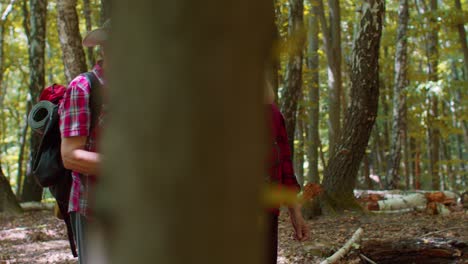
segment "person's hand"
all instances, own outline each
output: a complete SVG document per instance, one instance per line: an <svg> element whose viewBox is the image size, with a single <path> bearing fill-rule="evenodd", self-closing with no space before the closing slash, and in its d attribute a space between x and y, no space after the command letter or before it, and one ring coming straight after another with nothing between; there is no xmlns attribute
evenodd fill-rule
<svg viewBox="0 0 468 264"><path fill-rule="evenodd" d="M305 241L309 239L309 234L310 230L302 216L301 209L300 211L300 206L296 206L289 208L289 211L291 222L293 226L295 233L295 238L299 241Z"/></svg>

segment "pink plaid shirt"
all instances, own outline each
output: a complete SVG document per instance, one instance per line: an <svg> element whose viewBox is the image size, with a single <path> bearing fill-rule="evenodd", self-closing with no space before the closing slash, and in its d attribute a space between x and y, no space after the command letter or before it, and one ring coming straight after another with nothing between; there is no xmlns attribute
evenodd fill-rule
<svg viewBox="0 0 468 264"><path fill-rule="evenodd" d="M90 131L91 115L91 111L89 107L90 91L91 87L89 82L85 76L79 75L70 83L67 89L62 102L59 108L60 122L60 129L62 138L80 136L84 136L88 137L87 143L85 149L89 151L96 152L97 129ZM69 212L78 212L84 215L88 215L89 211L88 204L88 198L90 190L94 185L95 177L91 175L84 175L74 171L72 173L72 184L69 203ZM102 85L104 85L103 72L102 68L99 63L94 66L92 71ZM97 122L96 128L99 128L102 124L103 112Z"/></svg>

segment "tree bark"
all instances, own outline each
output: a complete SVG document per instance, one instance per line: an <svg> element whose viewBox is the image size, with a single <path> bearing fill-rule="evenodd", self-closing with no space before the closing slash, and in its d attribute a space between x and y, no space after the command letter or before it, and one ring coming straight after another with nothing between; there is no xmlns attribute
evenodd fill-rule
<svg viewBox="0 0 468 264"><path fill-rule="evenodd" d="M427 115L427 139L429 166L429 172L431 176L432 184L432 189L439 190L440 188L439 162L440 148L440 133L437 126L438 118L438 98L436 93L431 90L428 96ZM419 0L422 4L422 9L424 14L428 15L427 23L429 28L427 29L426 42L427 66L428 81L435 83L438 81L438 71L437 71L439 55L438 54L438 33L439 27L436 18L436 14L438 7L437 0L430 0L429 7L424 0Z"/></svg>
<svg viewBox="0 0 468 264"><path fill-rule="evenodd" d="M388 173L389 183L389 188L394 189L398 189L401 187L400 178L400 170L402 146L404 146L404 132L406 129L406 116L404 115L406 111L406 88L408 84L407 71L407 34L409 15L408 0L400 0L399 4L397 38L395 62L395 80L393 92L393 114L392 135L390 155L390 167Z"/></svg>
<svg viewBox="0 0 468 264"><path fill-rule="evenodd" d="M260 201L267 151L267 125L264 101L264 66L269 57L272 41L273 10L271 1L232 0L223 2L223 9L230 12L220 12L220 2L215 0L192 1L188 0L176 1L133 0L130 6L126 0L116 0L114 7L114 54L121 55L112 58L111 87L111 105L125 104L129 107L112 107L112 117L103 136L103 152L107 153L103 173L97 192L95 224L102 228L95 235L90 237L91 263L164 263L168 264L191 263L263 263L262 258L264 237L260 227L263 210ZM98 250L94 245L101 238L108 251L102 251L109 261L99 262L94 257ZM139 87L139 93L129 93L128 87Z"/></svg>
<svg viewBox="0 0 468 264"><path fill-rule="evenodd" d="M369 161L368 154L364 154L363 158L363 162L362 167L364 181L367 188L369 190L373 189L373 186L372 181L370 177L370 166Z"/></svg>
<svg viewBox="0 0 468 264"><path fill-rule="evenodd" d="M463 161L464 159L464 155L463 146L468 147L468 139L465 132L465 141L463 141L462 135L458 134L455 136L456 140L456 146L458 159L460 160L459 165L459 171L464 173L465 169L465 165ZM460 127L461 130L463 130L463 124L464 120L460 120L459 114L460 115L459 111L455 111L456 107L449 109L452 114L452 124L454 128ZM452 95L453 97L454 105L458 106L462 113L465 106L461 105L461 95L460 89L456 89L458 90ZM451 67L452 73L454 80L459 80L458 72L454 61L452 59L451 63ZM460 182L463 182L466 187L466 181L461 178L467 176L461 176L462 173L458 173Z"/></svg>
<svg viewBox="0 0 468 264"><path fill-rule="evenodd" d="M353 192L359 167L367 145L377 115L379 92L379 50L385 4L384 0L371 0L363 2L362 17L360 21L360 28L353 46L352 61L352 69L350 93L351 102L346 115L343 132L337 148L337 152L331 159L324 173L322 204L322 209L326 211L340 211L346 209L360 209L355 200Z"/></svg>
<svg viewBox="0 0 468 264"><path fill-rule="evenodd" d="M420 146L421 145L417 144L421 142L416 140L417 139L412 138L413 140L414 147L415 151L414 160L414 186L415 190L420 190L421 188L421 151Z"/></svg>
<svg viewBox="0 0 468 264"><path fill-rule="evenodd" d="M305 135L304 137L305 129L305 120L304 122L305 116L305 110L303 105L300 105L298 111L297 123L296 140L298 142L297 147L296 155L294 159L295 163L295 172L297 180L300 186L303 186L304 182L304 164L305 160L304 158L305 152L304 154L305 146Z"/></svg>
<svg viewBox="0 0 468 264"><path fill-rule="evenodd" d="M1 166L1 162L0 164L0 212L12 213L13 214L21 213L23 211L22 210L17 200L15 195L12 190L11 186L8 180L5 175L4 176Z"/></svg>
<svg viewBox="0 0 468 264"><path fill-rule="evenodd" d="M406 124L405 128L402 135L403 139L403 145L404 143L403 150L404 165L405 179L405 186L408 191L412 188L411 185L411 167L409 158L410 156L409 142L408 133L408 125ZM407 120L407 107L405 107L405 112L404 114L406 122Z"/></svg>
<svg viewBox="0 0 468 264"><path fill-rule="evenodd" d="M390 137L391 123L389 118L385 118L385 119L381 121L381 136L382 137L378 138L380 147L380 155L382 159L382 165L381 163L382 171L382 179L385 183L387 189L390 182L387 176L390 165L389 163L390 161L389 155L390 151ZM383 116L387 117L391 116L391 112L389 104L391 100L391 94L392 92L389 86L381 78L380 83L380 96L379 98L383 112ZM384 54L388 53L388 49L386 46L384 49ZM389 56L385 54L384 58L389 58Z"/></svg>
<svg viewBox="0 0 468 264"><path fill-rule="evenodd" d="M83 0L83 12L85 20L86 30L89 33L92 29L92 20L91 11L90 0ZM95 60L94 51L93 47L88 47L86 50L86 54L88 62L88 69L92 69L95 64Z"/></svg>
<svg viewBox="0 0 468 264"><path fill-rule="evenodd" d="M65 69L65 74L67 82L71 82L73 78L82 73L87 71L86 60L79 28L79 21L76 9L77 0L58 0L57 5L58 16L57 17L57 23L58 33L62 51L62 56Z"/></svg>
<svg viewBox="0 0 468 264"><path fill-rule="evenodd" d="M331 52L333 55L329 69L328 78L329 90L330 88L329 97L329 143L330 157L334 156L336 149L336 144L340 138L341 128L341 104L342 86L341 63L342 58L341 45L341 25L340 4L340 0L328 0L329 9L330 41Z"/></svg>
<svg viewBox="0 0 468 264"><path fill-rule="evenodd" d="M309 98L308 111L309 117L308 124L308 159L309 167L307 177L307 181L310 183L320 183L320 180L318 172L318 167L319 155L318 150L320 146L319 137L319 118L320 98L319 93L320 89L319 84L319 57L318 53L319 47L319 26L318 9L313 0L311 0L312 11L310 14L309 20L308 43L309 43L307 65L309 69L309 76L308 80L309 84Z"/></svg>
<svg viewBox="0 0 468 264"><path fill-rule="evenodd" d="M329 118L328 122L329 132L329 157L331 158L334 153L336 144L339 139L341 130L341 122L340 118L341 106L340 100L342 91L341 64L341 45L340 8L338 0L328 0L330 12L329 16L330 26L329 28L326 18L322 0L318 0L315 5L319 14L321 28L322 28L325 51L328 63L328 75L329 97Z"/></svg>
<svg viewBox="0 0 468 264"><path fill-rule="evenodd" d="M43 89L45 85L45 40L46 26L47 4L47 0L30 0L30 24L28 28L30 29L29 46L30 86L29 88L33 104L38 102L40 93ZM30 145L31 149L28 162L29 164L26 174L21 195L21 201L25 202L32 201L41 201L42 197L42 189L36 182L33 177L31 170L33 160L39 144L39 138L32 133Z"/></svg>
<svg viewBox="0 0 468 264"><path fill-rule="evenodd" d="M26 112L24 116L24 123L22 131L20 137L20 142L19 146L20 150L18 156L18 162L17 183L17 193L18 197L21 192L22 188L23 171L24 165L24 160L25 152L27 137L28 129L29 125L27 120L27 116L31 109L31 103L28 99Z"/></svg>
<svg viewBox="0 0 468 264"><path fill-rule="evenodd" d="M304 11L303 0L289 0L289 26L288 31L289 37L295 39L296 46L292 48L286 68L286 74L284 83L283 94L281 102L281 109L285 119L286 126L288 137L290 144L292 159L294 156L294 141L298 104L302 90L302 73L303 51L304 42L303 29L303 13Z"/></svg>

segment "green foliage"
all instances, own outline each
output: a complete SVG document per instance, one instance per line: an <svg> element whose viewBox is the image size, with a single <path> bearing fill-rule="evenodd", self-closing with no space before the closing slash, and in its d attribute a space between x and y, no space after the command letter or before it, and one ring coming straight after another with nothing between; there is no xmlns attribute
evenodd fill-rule
<svg viewBox="0 0 468 264"><path fill-rule="evenodd" d="M456 10L453 1L439 1L439 10L435 12L423 12L421 1L409 1L410 17L407 35L408 47L408 74L409 84L406 90L407 106L407 126L408 136L416 140L417 148L420 154L421 175L424 186L430 187L429 162L427 143L429 104L428 98L433 95L439 98L439 117L429 125L440 130L442 143L448 147L450 158L440 160L441 172L445 177L447 166L451 166L456 175L466 175L461 166L468 166L466 155L461 159L457 153L457 147L465 154L468 147L458 139L463 137L462 123L468 121L467 101L468 87L468 73L463 73L463 57L457 30L455 26L459 24L468 24L468 0L462 1L463 13ZM398 20L398 1L387 1L384 30L381 41L380 64L380 104L374 132L369 144L368 150L373 173L379 175L381 179L385 180L387 161L388 157L392 122L394 71ZM341 17L343 65L342 71L344 92L344 102L349 102L347 91L349 83L350 69L349 65L360 7L359 1L340 1L341 9ZM288 35L288 0L275 0L276 22L280 38L277 52L280 59L281 67L279 71L280 83L285 73L285 66L289 57L288 52L295 43L294 38ZM328 156L328 106L327 63L322 44L319 52L320 60L319 74L320 78L320 136L325 156ZM437 30L439 39L438 82L430 82L427 72L428 60L426 46L428 34ZM309 86L309 73L307 67L303 67L303 97L299 103L300 107L317 103L308 101ZM305 1L304 21L306 30L312 6L317 5L317 0ZM410 163L414 162L414 150L407 150ZM298 120L309 122L307 115L300 115ZM381 160L376 160L376 151L381 151ZM328 5L324 2L325 13L328 17ZM304 64L306 63L308 52L304 50L305 59ZM302 146L296 138L295 147ZM321 27L319 35L322 42L323 34ZM308 165L306 161L305 166L306 173ZM306 149L309 142L305 141ZM432 19L436 23L429 23Z"/></svg>

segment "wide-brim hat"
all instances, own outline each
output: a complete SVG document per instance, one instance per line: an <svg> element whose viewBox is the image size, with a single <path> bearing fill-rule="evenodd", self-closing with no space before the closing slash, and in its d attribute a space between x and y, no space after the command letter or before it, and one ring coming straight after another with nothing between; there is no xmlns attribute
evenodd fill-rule
<svg viewBox="0 0 468 264"><path fill-rule="evenodd" d="M109 36L111 26L111 22L109 18L100 28L98 28L87 33L82 42L83 46L88 47L93 47L99 45L101 45L106 42Z"/></svg>

